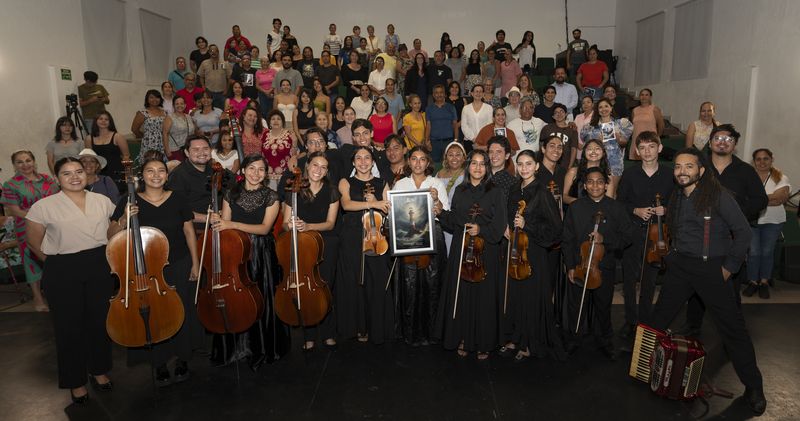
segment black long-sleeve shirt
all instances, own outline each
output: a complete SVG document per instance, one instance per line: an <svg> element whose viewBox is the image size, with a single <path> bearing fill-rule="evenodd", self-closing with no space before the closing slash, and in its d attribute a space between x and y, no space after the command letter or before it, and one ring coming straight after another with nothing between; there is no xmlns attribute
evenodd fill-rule
<svg viewBox="0 0 800 421"><path fill-rule="evenodd" d="M507 221L505 196L500 188L488 181L476 186L469 183L457 186L449 211L443 211L438 217L444 230L451 233L455 236L460 236L465 224L471 221L469 213L473 205L477 203L481 209L481 213L475 218L475 222L479 227L479 235L488 243L495 244L500 243L504 233Z"/></svg>
<svg viewBox="0 0 800 421"><path fill-rule="evenodd" d="M746 257L752 236L752 232L748 223L739 206L730 194L723 190L720 195L718 206L708 211L711 218L708 258L724 257L723 267L732 273L738 272ZM671 227L672 245L677 252L694 257L702 257L703 253L705 214L696 212L694 204L694 192L687 197L679 191L676 196L678 203L674 204L676 226Z"/></svg>
<svg viewBox="0 0 800 421"><path fill-rule="evenodd" d="M740 208L745 217L751 224L755 224L762 210L766 208L768 204L768 199L763 185L759 177L754 168L734 155L730 164L720 174L712 164L712 166L720 182L731 194Z"/></svg>
<svg viewBox="0 0 800 421"><path fill-rule="evenodd" d="M603 242L605 249L605 254L600 264L603 268L611 268L615 266L614 250L622 250L632 242L633 228L622 204L609 197L605 196L597 202L587 196L574 201L569 207L564 220L562 250L564 254L565 265L570 269L576 267L580 262L580 247L583 241L588 240L588 236L594 229L594 216L597 211L602 211L604 215L598 230L603 237Z"/></svg>
<svg viewBox="0 0 800 421"><path fill-rule="evenodd" d="M617 196L617 200L624 205L627 213L634 224L643 224L647 222L632 213L635 208L651 207L655 205L655 198L656 194L660 195L662 206L666 207L673 190L675 186L672 168L663 165L659 165L657 170L652 176L648 176L641 166L632 167L625 170L620 181Z"/></svg>

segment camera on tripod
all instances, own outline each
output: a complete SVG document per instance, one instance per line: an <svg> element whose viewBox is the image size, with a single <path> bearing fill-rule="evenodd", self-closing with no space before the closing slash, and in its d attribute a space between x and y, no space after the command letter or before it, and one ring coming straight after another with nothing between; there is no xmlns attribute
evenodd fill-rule
<svg viewBox="0 0 800 421"><path fill-rule="evenodd" d="M75 94L67 94L65 98L67 105L71 107L77 107L78 105L78 96Z"/></svg>

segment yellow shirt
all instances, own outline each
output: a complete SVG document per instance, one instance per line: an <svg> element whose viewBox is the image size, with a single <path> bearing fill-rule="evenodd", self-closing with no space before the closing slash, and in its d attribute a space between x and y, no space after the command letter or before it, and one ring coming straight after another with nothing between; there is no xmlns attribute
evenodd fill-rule
<svg viewBox="0 0 800 421"><path fill-rule="evenodd" d="M426 117L424 112L420 112L421 118L420 120L415 119L412 113L409 113L404 116L402 122L403 126L407 126L410 127L410 134L416 139L419 144L423 144L425 140L425 121ZM415 146L413 142L406 136L406 146L410 149Z"/></svg>

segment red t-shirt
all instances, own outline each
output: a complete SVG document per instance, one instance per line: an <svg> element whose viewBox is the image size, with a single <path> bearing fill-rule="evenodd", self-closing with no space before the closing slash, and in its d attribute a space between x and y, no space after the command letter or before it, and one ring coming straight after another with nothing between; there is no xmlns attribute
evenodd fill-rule
<svg viewBox="0 0 800 421"><path fill-rule="evenodd" d="M373 126L373 139L375 143L383 144L386 137L393 133L392 126L392 118L391 114L387 113L382 117L381 117L376 114L370 115L369 120Z"/></svg>
<svg viewBox="0 0 800 421"><path fill-rule="evenodd" d="M250 50L251 48L251 44L249 40L245 37L243 36L238 37L240 38L235 38L233 35L226 40L224 49L222 50L226 51L230 48L232 48L230 44L232 40L236 39L236 44L235 49L238 53L239 49L238 45L239 41L244 41L245 44L247 49Z"/></svg>
<svg viewBox="0 0 800 421"><path fill-rule="evenodd" d="M204 88L200 87L195 87L190 94L186 88L177 91L176 94L184 99L186 103L186 112L188 112L196 107L196 103L194 97L195 95L200 94L204 92Z"/></svg>
<svg viewBox="0 0 800 421"><path fill-rule="evenodd" d="M602 61L598 60L593 64L586 62L579 67L578 72L582 74L582 85L586 87L599 87L603 80L603 73L608 71L608 66Z"/></svg>

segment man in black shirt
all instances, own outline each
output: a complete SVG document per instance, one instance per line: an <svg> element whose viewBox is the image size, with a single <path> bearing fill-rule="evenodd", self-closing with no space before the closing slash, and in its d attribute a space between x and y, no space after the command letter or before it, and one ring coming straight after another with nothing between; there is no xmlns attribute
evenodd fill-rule
<svg viewBox="0 0 800 421"><path fill-rule="evenodd" d="M170 190L182 193L193 211L195 223L204 223L211 200L209 185L209 178L212 174L212 170L209 164L211 157L211 148L209 140L204 137L195 137L187 139L184 152L188 158L170 173L166 187Z"/></svg>
<svg viewBox="0 0 800 421"><path fill-rule="evenodd" d="M496 186L501 188L504 193L504 197L508 197L508 190L515 181L514 177L509 173L507 169L510 163L510 159L512 152L510 144L507 138L503 136L493 136L488 143L488 152L491 168L491 180Z"/></svg>
<svg viewBox="0 0 800 421"><path fill-rule="evenodd" d="M759 415L765 411L766 405L761 374L757 366L753 345L746 328L741 309L735 300L738 293L731 279L732 274L737 273L745 260L752 234L748 222L734 199L717 180L715 172L708 169L700 152L691 147L678 152L675 158L674 176L680 189L675 191L667 211L672 237L672 250L666 258L666 277L650 322L653 328L666 330L686 300L693 294L698 294L714 314L714 319L738 377L746 387L744 398L751 409Z"/></svg>
<svg viewBox="0 0 800 421"><path fill-rule="evenodd" d="M373 143L373 127L370 121L365 119L356 119L351 126L352 138L352 144L344 144L338 151L340 164L339 168L341 172L339 177L344 178L350 177L354 169L352 160L356 147L363 146L368 148L373 152L374 164L372 170L373 176L382 178L388 182L394 180L394 174L391 169L391 165L386 157L385 151L376 149Z"/></svg>
<svg viewBox="0 0 800 421"><path fill-rule="evenodd" d="M584 303L581 319L593 317L593 327L595 338L602 352L612 361L616 360L617 356L613 343L613 331L610 316L614 288L615 252L628 246L631 241L632 227L622 204L607 196L608 175L598 167L587 168L585 179L585 187L588 195L573 202L569 207L564 220L562 249L570 283L567 287L568 325L568 338L567 353L574 353L579 346L580 336L575 334L583 289L584 279L575 275L575 269L581 262L581 245L586 239L605 246L605 254L599 265L602 281L598 288L586 291L586 297L590 296L594 306L593 311L594 315L588 314ZM602 212L599 221L597 234L593 232L598 212ZM584 319L580 326L584 329L588 326Z"/></svg>
<svg viewBox="0 0 800 421"><path fill-rule="evenodd" d="M763 185L754 168L734 155L735 148L741 135L732 124L723 124L714 128L711 132L709 140L712 168L720 184L732 195L750 225L756 224L760 212L768 206L768 199ZM695 295L689 301L687 309L687 332L694 334L700 334L705 308L703 302ZM747 274L745 261L738 272L734 272L732 281L737 292L736 296L737 304L741 303L741 298L738 292L743 279Z"/></svg>
<svg viewBox="0 0 800 421"><path fill-rule="evenodd" d="M243 92L243 96L247 97L254 100L258 100L258 91L256 87L256 79L255 77L256 69L251 67L251 58L249 55L245 54L242 58L241 64L234 65L231 75L230 84L232 85L235 80L242 84Z"/></svg>
<svg viewBox="0 0 800 421"><path fill-rule="evenodd" d="M496 32L496 40L489 46L489 50L495 51L495 59L502 63L505 59L505 55L512 53L512 45L506 42L505 41L506 34L504 30L501 29Z"/></svg>
<svg viewBox="0 0 800 421"><path fill-rule="evenodd" d="M622 175L616 199L623 204L631 220L633 231L632 245L624 251L623 257L624 269L624 285L623 290L625 306L625 324L619 335L625 338L631 337L639 321L646 323L652 310L655 287L655 280L658 270L657 266L644 262L645 245L649 227L660 220L664 223L665 208L674 188L672 168L658 165L658 156L662 149L659 136L655 132L646 131L639 134L635 140L635 146L642 160L641 165L629 168ZM636 282L641 282L638 307L637 311ZM656 194L660 199L660 206L656 206Z"/></svg>
<svg viewBox="0 0 800 421"><path fill-rule="evenodd" d="M434 64L427 67L428 87L428 92L429 96L432 95L433 86L434 87L438 85L447 86L448 87L453 78L452 71L448 66L444 64L444 53L437 50L434 54ZM430 97L427 103L431 103L434 101Z"/></svg>

